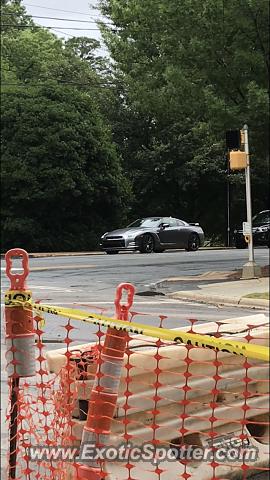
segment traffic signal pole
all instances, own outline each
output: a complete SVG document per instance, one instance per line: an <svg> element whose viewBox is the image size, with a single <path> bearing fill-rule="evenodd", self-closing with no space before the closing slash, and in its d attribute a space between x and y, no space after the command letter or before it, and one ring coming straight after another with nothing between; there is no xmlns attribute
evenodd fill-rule
<svg viewBox="0 0 270 480"><path fill-rule="evenodd" d="M226 185L227 195L227 247L230 247L231 245L231 241L230 222L230 189L229 170L229 160L227 156L226 155L227 163L227 187Z"/></svg>
<svg viewBox="0 0 270 480"><path fill-rule="evenodd" d="M249 146L248 131L248 127L246 124L243 126L244 140L244 147L247 159L247 164L245 169L246 189L246 196L247 218L247 222L250 229L250 233L248 237L249 241L248 240L249 261L243 265L242 272L242 279L249 279L256 278L261 276L261 268L256 263L254 259L253 233L252 230L252 215L251 192L250 167Z"/></svg>
<svg viewBox="0 0 270 480"><path fill-rule="evenodd" d="M254 252L253 243L252 220L252 212L251 195L251 191L250 168L249 149L248 130L248 126L245 124L243 128L244 136L244 146L245 152L247 156L247 165L245 170L246 184L246 197L247 217L247 221L250 226L250 236L248 244L249 256L249 262L254 262Z"/></svg>

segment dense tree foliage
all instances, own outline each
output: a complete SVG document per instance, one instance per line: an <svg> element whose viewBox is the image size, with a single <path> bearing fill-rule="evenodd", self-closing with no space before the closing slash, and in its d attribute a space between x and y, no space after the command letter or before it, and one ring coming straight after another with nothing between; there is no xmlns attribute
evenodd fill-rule
<svg viewBox="0 0 270 480"><path fill-rule="evenodd" d="M7 27L2 36L2 198L3 202L2 221L3 249L19 245L30 250L88 249L95 247L100 234L122 221L130 194L129 185L122 173L121 159L113 142L108 123L101 111L102 79L93 67L93 57L87 57L87 62L74 52L74 48L80 48L81 41L63 43L48 31L29 23L30 28L16 28L22 18L24 26L28 21L19 2L10 2L5 7L7 12L18 13L12 17L15 28ZM89 52L98 45L90 43Z"/></svg>
<svg viewBox="0 0 270 480"><path fill-rule="evenodd" d="M226 129L241 128L244 123L249 124L252 159L252 177L254 210L266 209L268 188L267 179L269 142L268 137L269 114L268 103L269 42L268 37L268 2L264 0L164 0L100 0L102 11L115 25L114 30L103 25L103 34L115 65L116 75L121 78L124 85L121 113L127 121L121 123L122 151L133 185L136 200L134 208L138 214L163 213L175 215L192 220L200 220L208 235L224 234L226 230L226 180L224 153L224 138ZM231 207L233 222L245 218L245 191L243 174L230 174L231 192Z"/></svg>
<svg viewBox="0 0 270 480"><path fill-rule="evenodd" d="M232 225L245 219L245 187L243 173L227 173L224 145L225 130L242 127L245 122L249 125L252 168L253 212L267 208L268 184L269 139L268 75L269 71L268 5L266 0L101 0L100 7L112 26L101 24L102 33L110 55L110 61L97 55L100 43L84 36L62 41L46 29L38 27L27 14L20 0L1 0L2 120L2 249L20 245L30 250L87 249L95 247L100 233L142 215L172 215L192 221L200 221L208 237L225 239L227 208L227 181L230 185Z"/></svg>

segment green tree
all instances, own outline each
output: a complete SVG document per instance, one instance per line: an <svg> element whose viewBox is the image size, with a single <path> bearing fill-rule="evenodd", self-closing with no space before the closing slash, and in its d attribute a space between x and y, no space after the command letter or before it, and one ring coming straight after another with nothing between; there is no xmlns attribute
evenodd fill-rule
<svg viewBox="0 0 270 480"><path fill-rule="evenodd" d="M0 18L1 30L1 34L8 31L10 35L11 33L10 26L22 27L24 25L35 25L32 21L30 16L26 14L26 8L21 4L21 0L0 0L1 12ZM13 29L11 34L16 35L16 31L18 34L18 28L17 30Z"/></svg>
<svg viewBox="0 0 270 480"><path fill-rule="evenodd" d="M46 30L32 25L25 29L16 28L16 23L3 33L2 63L6 64L2 76L2 205L2 249L18 246L34 251L43 250L63 250L86 249L96 247L101 233L119 224L125 218L130 192L129 184L122 172L120 156L113 141L108 121L102 113L101 94L103 80L93 66L78 56L60 40ZM9 2L7 6L17 8L20 2ZM18 14L20 19L21 9Z"/></svg>
<svg viewBox="0 0 270 480"><path fill-rule="evenodd" d="M125 211L125 201L128 195L128 187L122 174L118 159L108 131L89 96L68 86L63 87L52 82L45 86L39 87L34 91L24 91L6 95L3 103L2 122L2 177L3 221L2 228L4 249L18 244L31 250L84 249L91 248L96 245L98 235L107 228L119 222Z"/></svg>
<svg viewBox="0 0 270 480"><path fill-rule="evenodd" d="M82 60L88 63L91 67L97 71L106 71L107 65L103 56L97 55L97 50L101 49L101 45L98 40L87 37L75 37L68 39L65 43L65 48L76 56L77 56Z"/></svg>
<svg viewBox="0 0 270 480"><path fill-rule="evenodd" d="M215 234L226 231L226 178L224 164L224 132L230 128L241 128L244 122L249 124L252 159L252 178L254 210L265 208L268 189L265 173L268 168L268 128L269 122L268 99L269 44L268 31L268 2L264 0L181 0L146 0L142 2L138 0L100 0L103 13L114 23L113 29L103 24L103 35L112 57L116 75L121 78L123 84L122 105L120 111L124 112L125 123L122 134L122 151L127 169L130 173L137 201L134 206L139 214L144 214L146 207L154 213L158 210L192 219L200 219L208 234ZM243 175L237 174L232 176L232 212L235 216L235 220L245 216L245 203Z"/></svg>

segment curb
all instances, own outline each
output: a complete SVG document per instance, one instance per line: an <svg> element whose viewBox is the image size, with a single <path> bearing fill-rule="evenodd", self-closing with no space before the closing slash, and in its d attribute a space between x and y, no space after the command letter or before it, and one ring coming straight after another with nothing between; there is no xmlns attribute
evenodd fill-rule
<svg viewBox="0 0 270 480"><path fill-rule="evenodd" d="M87 251L85 252L45 252L29 253L29 258L42 258L51 257L70 256L80 256L99 255L103 255L106 253L102 251ZM232 250L235 248L233 247L203 247L199 249L203 251L206 250ZM172 250L176 252L179 251L184 251L183 249L179 250L179 249ZM1 258L5 257L5 253L1 253ZM134 253L132 252L122 252L125 253Z"/></svg>
<svg viewBox="0 0 270 480"><path fill-rule="evenodd" d="M246 298L242 297L239 298L235 297L226 297L215 295L202 295L194 293L184 292L174 292L165 296L175 299L184 300L192 300L196 302L215 304L225 304L244 307L253 308L262 308L264 309L269 307L269 300L259 299Z"/></svg>
<svg viewBox="0 0 270 480"><path fill-rule="evenodd" d="M165 288L171 286L177 286L177 284L181 284L179 286L184 282L192 283L196 282L197 283L214 282L218 283L220 282L233 281L237 281L238 279L232 276L237 274L237 270L233 271L223 272L228 275L224 276L222 271L220 272L206 272L202 275L203 274L195 275L188 275L180 277L164 278L155 283L156 287L161 288Z"/></svg>
<svg viewBox="0 0 270 480"><path fill-rule="evenodd" d="M103 255L106 253L104 252L98 251L96 252L62 252L42 253L29 253L29 258L41 258L60 257L64 257L86 256L99 255Z"/></svg>

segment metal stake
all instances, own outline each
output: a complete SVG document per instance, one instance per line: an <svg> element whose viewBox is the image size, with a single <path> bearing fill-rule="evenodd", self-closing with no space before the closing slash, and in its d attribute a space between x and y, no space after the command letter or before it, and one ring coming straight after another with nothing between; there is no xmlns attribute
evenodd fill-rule
<svg viewBox="0 0 270 480"><path fill-rule="evenodd" d="M12 378L11 391L11 407L10 428L9 463L9 479L16 479L17 450L17 439L18 417L18 399L19 381L19 377Z"/></svg>

